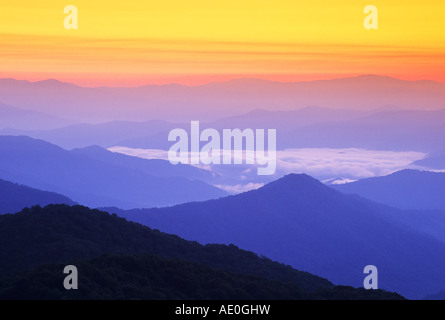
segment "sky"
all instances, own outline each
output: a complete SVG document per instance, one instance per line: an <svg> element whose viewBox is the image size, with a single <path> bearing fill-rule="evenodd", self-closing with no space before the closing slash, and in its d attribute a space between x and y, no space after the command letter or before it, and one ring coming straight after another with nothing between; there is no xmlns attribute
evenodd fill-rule
<svg viewBox="0 0 445 320"><path fill-rule="evenodd" d="M278 81L296 81L334 78L364 74L380 74L410 80L428 79L445 82L445 1L441 0L372 0L367 1L335 0L282 0L278 1L250 0L163 0L125 0L69 0L0 0L0 78L14 78L34 81L52 78L85 86L137 86L147 84L177 83L194 85L237 78L253 77ZM371 4L378 8L378 30L364 29L364 7ZM63 11L68 4L78 8L78 30L64 29L64 21L68 14Z"/></svg>

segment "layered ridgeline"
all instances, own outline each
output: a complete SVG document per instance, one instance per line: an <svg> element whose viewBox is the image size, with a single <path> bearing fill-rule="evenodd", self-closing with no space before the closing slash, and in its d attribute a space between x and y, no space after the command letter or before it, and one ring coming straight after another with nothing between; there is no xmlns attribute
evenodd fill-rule
<svg viewBox="0 0 445 320"><path fill-rule="evenodd" d="M325 277L337 284L361 286L363 279L363 268L367 265L375 265L379 271L379 287L400 293L410 298L420 298L427 294L438 292L445 287L445 279L442 274L445 267L445 243L426 234L403 222L407 212L375 203L352 195L346 195L330 188L309 176L291 174L256 190L233 196L199 203L190 203L167 208L123 211L109 210L129 219L169 233L173 233L190 240L196 240L202 243L230 243L291 265L295 268Z"/></svg>
<svg viewBox="0 0 445 320"><path fill-rule="evenodd" d="M149 175L159 177L169 178L178 177L185 178L191 180L200 180L209 183L216 181L215 176L212 172L193 166L179 163L176 165L172 165L168 160L154 159L146 159L135 156L130 156L120 153L112 152L106 149L96 145L87 147L74 149L73 148L72 153L85 156L91 159L107 163L107 164L137 170Z"/></svg>
<svg viewBox="0 0 445 320"><path fill-rule="evenodd" d="M38 111L28 110L23 109L4 104L5 103L0 102L0 129L39 130L60 128L74 123L74 121L70 121L62 118L46 114Z"/></svg>
<svg viewBox="0 0 445 320"><path fill-rule="evenodd" d="M360 110L367 110L388 105L410 109L436 109L444 107L445 95L445 85L439 82L429 81L409 81L374 75L360 75L362 76L327 80L292 82L280 82L255 79L239 79L196 86L168 85L151 85L138 87L118 88L109 87L87 88L52 80L32 82L12 79L0 79L0 95L4 103L44 112L80 121L102 122L116 119L138 121L142 119L169 119L175 122L193 119L200 119L204 121L230 115L248 112L254 109L276 109L287 110L314 105L336 109L342 108Z"/></svg>
<svg viewBox="0 0 445 320"><path fill-rule="evenodd" d="M346 194L355 194L368 199L387 205L405 210L393 210L390 216L400 223L407 225L416 230L426 233L445 243L445 173L413 170L403 170L387 176L363 179L355 182L339 185L332 185L330 186Z"/></svg>
<svg viewBox="0 0 445 320"><path fill-rule="evenodd" d="M402 170L386 176L369 178L350 183L338 185L332 185L333 188L348 194L356 194L371 200L403 209L432 210L445 210L445 173L413 170Z"/></svg>
<svg viewBox="0 0 445 320"><path fill-rule="evenodd" d="M0 179L0 214L17 212L21 210L25 207L30 207L38 205L41 206L45 206L49 204L63 204L72 205L76 204L72 200L65 196L52 192L44 191L32 188Z"/></svg>
<svg viewBox="0 0 445 320"><path fill-rule="evenodd" d="M170 164L166 161L159 165L159 161L144 162L145 167L133 168L119 160L113 163L105 161L79 151L68 151L50 143L23 136L0 136L0 178L44 190L60 193L79 203L92 207L111 206L126 208L164 206L193 201L199 201L217 198L228 194L224 191L202 181L187 179L194 169L190 167L175 167L172 172L176 172L178 176L160 176L162 167L165 173L165 166ZM150 174L148 167L160 173L156 175Z"/></svg>
<svg viewBox="0 0 445 320"><path fill-rule="evenodd" d="M107 213L80 206L51 205L44 208L34 207L15 214L0 215L0 298L5 299L204 299L401 299L399 295L386 292L335 286L327 280L273 261L250 252L239 249L233 245L202 245L137 224ZM68 264L76 265L79 272L78 290L67 291L63 287L63 267Z"/></svg>
<svg viewBox="0 0 445 320"><path fill-rule="evenodd" d="M201 128L213 128L218 130L240 128L277 128L277 148L281 150L288 148L358 148L374 150L407 151L407 150L424 152L431 154L431 158L417 163L428 168L444 169L443 145L442 137L445 136L445 109L435 110L405 110L389 106L366 111L362 110L332 109L313 106L285 111L255 110L235 116L223 118L216 121L200 121ZM172 144L167 138L170 130L177 128L190 129L190 123L182 119L180 123L154 120L144 121L113 121L97 124L77 124L50 130L0 129L0 134L23 135L47 141L68 149L98 145L102 147L123 146L133 148L168 150ZM243 112L236 109L236 114ZM200 117L190 119L202 119Z"/></svg>
<svg viewBox="0 0 445 320"><path fill-rule="evenodd" d="M427 157L427 158L414 162L415 165L421 166L429 169L444 170L445 168L445 150L441 150L437 152L434 152Z"/></svg>

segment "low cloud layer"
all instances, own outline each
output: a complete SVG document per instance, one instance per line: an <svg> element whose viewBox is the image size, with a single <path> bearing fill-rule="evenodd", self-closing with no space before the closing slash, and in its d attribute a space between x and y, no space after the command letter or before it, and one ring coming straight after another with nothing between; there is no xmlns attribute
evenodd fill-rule
<svg viewBox="0 0 445 320"><path fill-rule="evenodd" d="M418 152L404 152L386 151L370 150L353 148L341 149L319 148L306 148L304 149L289 149L277 152L277 167L284 172L295 172L306 173L315 177L334 178L346 178L354 180L370 177L386 175L391 173L411 166L412 162L424 158L426 154Z"/></svg>
<svg viewBox="0 0 445 320"><path fill-rule="evenodd" d="M406 168L416 168L412 163L417 160L424 159L427 155L420 152L403 152L371 150L352 148L338 149L324 148L303 148L301 149L289 149L277 151L277 171L273 178L278 178L289 173L305 173L323 181L339 179L345 182L357 180L370 177L387 175ZM135 149L124 147L111 147L110 151L116 152L148 159L161 159L168 160L168 151L152 149ZM239 184L228 186L218 186L230 192L235 193L257 188L263 185L255 176L255 183L249 179L249 174L245 175L245 170L239 173L240 180ZM205 169L212 170L212 166L205 166ZM254 172L254 170L248 170Z"/></svg>

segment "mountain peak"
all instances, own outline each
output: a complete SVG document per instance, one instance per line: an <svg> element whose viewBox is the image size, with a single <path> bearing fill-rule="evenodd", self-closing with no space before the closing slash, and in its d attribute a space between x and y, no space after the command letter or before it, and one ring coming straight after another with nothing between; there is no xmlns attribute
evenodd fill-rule
<svg viewBox="0 0 445 320"><path fill-rule="evenodd" d="M54 87L58 88L65 87L79 87L73 83L65 82L55 79L46 79L44 80L43 80L31 82L33 85L40 86L50 87L50 88Z"/></svg>
<svg viewBox="0 0 445 320"><path fill-rule="evenodd" d="M292 173L286 175L283 177L268 184L257 190L261 192L265 192L273 194L278 193L297 193L301 194L316 193L323 193L331 190L322 183L316 179L306 174L300 174Z"/></svg>
<svg viewBox="0 0 445 320"><path fill-rule="evenodd" d="M290 173L279 179L269 184L279 183L280 184L295 184L293 185L300 184L304 184L319 185L323 186L323 184L316 179L304 173L300 174L296 173Z"/></svg>

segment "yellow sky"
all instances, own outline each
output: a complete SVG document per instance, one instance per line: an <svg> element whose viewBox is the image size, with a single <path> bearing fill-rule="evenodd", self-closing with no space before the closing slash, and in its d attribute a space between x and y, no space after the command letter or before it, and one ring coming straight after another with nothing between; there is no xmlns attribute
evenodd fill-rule
<svg viewBox="0 0 445 320"><path fill-rule="evenodd" d="M110 84L118 85L181 81L186 82L196 78L203 82L224 77L256 76L280 80L323 78L330 75L377 73L413 79L428 78L445 82L445 1L441 0L378 0L372 1L332 0L279 0L275 1L253 0L165 0L161 1L141 0L92 0L54 1L0 0L0 77L31 79L55 78L90 85ZM363 27L364 7L370 3L378 8L379 30L367 30ZM66 5L75 5L79 12L79 30L65 30L63 22L67 15L62 11Z"/></svg>

